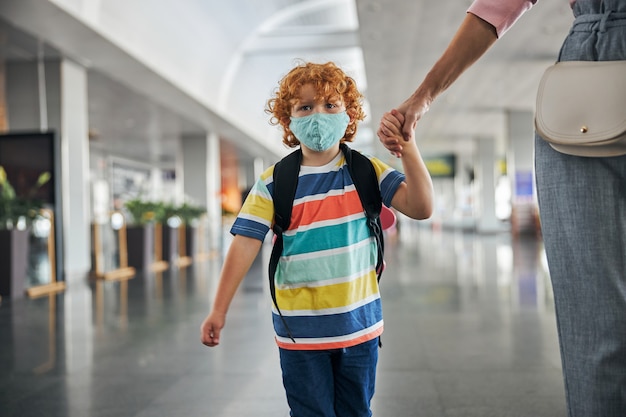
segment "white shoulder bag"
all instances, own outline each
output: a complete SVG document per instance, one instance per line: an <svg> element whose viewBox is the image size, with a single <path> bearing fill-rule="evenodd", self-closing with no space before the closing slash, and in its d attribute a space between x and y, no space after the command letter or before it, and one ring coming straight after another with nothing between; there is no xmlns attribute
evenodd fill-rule
<svg viewBox="0 0 626 417"><path fill-rule="evenodd" d="M626 61L565 61L556 63L546 70L540 82L536 104L535 126L538 134L559 152L578 156L599 157L626 155Z"/></svg>

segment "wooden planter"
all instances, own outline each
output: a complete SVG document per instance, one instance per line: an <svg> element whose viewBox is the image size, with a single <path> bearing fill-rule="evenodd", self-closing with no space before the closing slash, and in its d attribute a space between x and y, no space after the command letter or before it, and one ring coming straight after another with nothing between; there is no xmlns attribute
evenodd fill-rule
<svg viewBox="0 0 626 417"><path fill-rule="evenodd" d="M178 259L176 263L178 267L187 267L193 263L193 259L195 252L196 244L195 233L196 229L190 226L183 225L179 227L178 232L179 247L178 248Z"/></svg>
<svg viewBox="0 0 626 417"><path fill-rule="evenodd" d="M0 296L5 296L11 298L20 298L24 296L25 292L25 283L27 278L28 264L29 242L28 231L22 230L0 230L0 258L2 258L2 262L0 262Z"/></svg>
<svg viewBox="0 0 626 417"><path fill-rule="evenodd" d="M128 266L128 251L127 228L124 220L117 231L117 242L112 245L109 242L109 247L106 247L107 242L102 238L102 227L113 227L109 223L92 223L93 249L93 267L91 275L94 279L111 280L116 280L129 279L135 276L136 268ZM119 263L117 267L113 266L113 268L107 267L103 258L108 254L113 253L116 249L118 251ZM112 212L111 219L119 212Z"/></svg>
<svg viewBox="0 0 626 417"><path fill-rule="evenodd" d="M162 229L162 259L170 264L181 268L189 266L193 261L194 255L197 250L197 231L195 227L181 225L180 227L174 228L164 225Z"/></svg>

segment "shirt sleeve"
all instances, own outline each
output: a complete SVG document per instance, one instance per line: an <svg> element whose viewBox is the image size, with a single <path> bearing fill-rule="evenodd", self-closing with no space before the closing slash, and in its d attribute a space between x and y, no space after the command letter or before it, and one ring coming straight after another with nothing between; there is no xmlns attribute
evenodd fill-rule
<svg viewBox="0 0 626 417"><path fill-rule="evenodd" d="M383 204L388 207L391 207L391 202L399 186L405 179L405 175L391 167L377 158L373 157L369 157L376 172L380 187Z"/></svg>
<svg viewBox="0 0 626 417"><path fill-rule="evenodd" d="M246 198L238 215L230 231L234 235L241 235L263 241L272 224L274 215L273 198L270 190L273 186L273 171L274 165L264 172L254 185Z"/></svg>
<svg viewBox="0 0 626 417"><path fill-rule="evenodd" d="M467 12L471 13L486 21L495 27L498 38L502 37L515 22L528 10L535 4L537 0L474 0Z"/></svg>

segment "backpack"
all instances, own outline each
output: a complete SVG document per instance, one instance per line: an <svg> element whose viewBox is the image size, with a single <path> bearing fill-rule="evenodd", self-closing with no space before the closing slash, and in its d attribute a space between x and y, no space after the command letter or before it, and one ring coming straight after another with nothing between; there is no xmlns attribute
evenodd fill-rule
<svg viewBox="0 0 626 417"><path fill-rule="evenodd" d="M274 279L279 259L283 250L283 232L287 230L289 226L302 158L302 149L298 149L275 164L273 174L274 194L273 199L275 215L272 229L276 237L269 262L269 272L270 292L272 300L287 331L291 340L296 343L277 304ZM371 235L375 237L378 250L378 257L376 267L377 277L379 281L383 268L384 243L380 215L382 207L382 198L377 176L371 161L365 156L342 143L340 148L344 155L347 167L360 199L367 218L367 222Z"/></svg>

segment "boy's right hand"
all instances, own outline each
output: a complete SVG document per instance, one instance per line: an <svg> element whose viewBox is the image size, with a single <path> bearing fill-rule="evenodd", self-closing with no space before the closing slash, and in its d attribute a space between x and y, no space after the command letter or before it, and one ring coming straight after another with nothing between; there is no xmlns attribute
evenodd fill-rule
<svg viewBox="0 0 626 417"><path fill-rule="evenodd" d="M206 317L201 326L201 342L205 345L209 347L214 347L219 345L220 333L225 324L225 315L212 312Z"/></svg>

